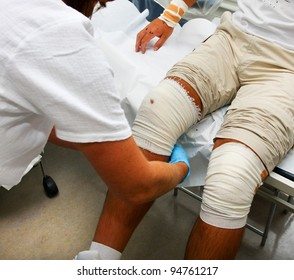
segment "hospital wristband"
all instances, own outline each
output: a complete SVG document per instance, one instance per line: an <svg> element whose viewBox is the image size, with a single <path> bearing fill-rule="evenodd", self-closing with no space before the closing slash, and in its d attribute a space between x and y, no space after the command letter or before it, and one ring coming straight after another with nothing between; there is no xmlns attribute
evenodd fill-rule
<svg viewBox="0 0 294 280"><path fill-rule="evenodd" d="M163 21L170 27L174 28L178 23L181 19L184 14L188 9L188 7L186 3L182 0L173 0L170 4L170 5L166 7L162 14L160 15L159 19Z"/></svg>

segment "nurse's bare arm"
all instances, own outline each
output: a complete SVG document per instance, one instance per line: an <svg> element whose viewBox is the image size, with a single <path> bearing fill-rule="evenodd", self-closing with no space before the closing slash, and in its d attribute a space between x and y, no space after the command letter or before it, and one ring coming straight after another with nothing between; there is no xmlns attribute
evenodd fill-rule
<svg viewBox="0 0 294 280"><path fill-rule="evenodd" d="M136 144L133 137L119 141L83 144L79 143L72 143L60 140L51 134L49 141L64 147L73 148L82 152L90 162L96 171L106 184L111 191L118 196L133 203L142 203L151 201L171 190L179 184L187 174L188 170L188 166L182 162L171 164L159 161L148 161Z"/></svg>

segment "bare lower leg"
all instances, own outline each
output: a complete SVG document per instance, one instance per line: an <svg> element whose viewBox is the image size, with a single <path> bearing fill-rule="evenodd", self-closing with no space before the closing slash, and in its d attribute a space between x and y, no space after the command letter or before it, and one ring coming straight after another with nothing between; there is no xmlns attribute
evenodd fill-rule
<svg viewBox="0 0 294 280"><path fill-rule="evenodd" d="M207 224L198 218L191 232L187 246L186 250L185 259L212 260L219 260L234 259L240 246L244 231L245 227L238 229L224 229L215 227Z"/></svg>
<svg viewBox="0 0 294 280"><path fill-rule="evenodd" d="M108 246L118 251L123 252L126 246L134 231L143 218L150 208L154 202L149 202L145 204L131 204L119 198L109 191L108 191L104 205L103 210L100 217L93 240ZM159 156L146 151L143 152L148 160L158 160L167 161L169 157Z"/></svg>
<svg viewBox="0 0 294 280"><path fill-rule="evenodd" d="M114 195L110 192L108 192L95 234L93 240L108 246L118 251L123 252L132 234L138 225L153 203L153 202L141 205L133 205L121 199Z"/></svg>

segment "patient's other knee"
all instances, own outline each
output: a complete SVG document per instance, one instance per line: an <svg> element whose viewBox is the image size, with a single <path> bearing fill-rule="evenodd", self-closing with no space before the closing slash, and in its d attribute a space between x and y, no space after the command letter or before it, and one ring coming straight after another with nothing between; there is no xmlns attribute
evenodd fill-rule
<svg viewBox="0 0 294 280"><path fill-rule="evenodd" d="M237 141L230 141L230 139L219 139L216 143L210 159L208 170L206 178L200 216L207 223L214 226L224 228L242 228L246 223L247 216L250 210L251 204L256 191L261 184L264 178L265 167L257 155L249 148L243 144Z"/></svg>

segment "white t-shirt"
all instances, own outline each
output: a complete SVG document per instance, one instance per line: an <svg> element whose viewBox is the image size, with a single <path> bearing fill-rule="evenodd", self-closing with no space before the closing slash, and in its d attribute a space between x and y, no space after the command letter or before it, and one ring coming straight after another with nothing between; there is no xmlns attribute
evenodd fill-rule
<svg viewBox="0 0 294 280"><path fill-rule="evenodd" d="M255 35L268 40L290 50L294 50L294 0L256 0L252 1L244 0L238 0L239 10L233 14L233 22L243 31L250 34Z"/></svg>
<svg viewBox="0 0 294 280"><path fill-rule="evenodd" d="M239 9L233 15L233 22L243 31L250 34L258 36L280 45L285 48L292 50L294 50L294 0L237 0ZM185 14L183 18L190 19L201 16L197 11L193 5ZM218 0L204 0L205 4L209 7L213 4L214 5L219 6ZM172 1L170 0L152 0L165 7Z"/></svg>
<svg viewBox="0 0 294 280"><path fill-rule="evenodd" d="M25 170L32 160L38 156L45 146L51 129L55 126L58 137L64 140L84 143L89 142L116 141L128 138L131 134L131 130L120 105L120 98L116 90L112 72L97 42L94 38L91 22L81 14L67 6L60 0L0 0L0 144L0 185L15 185L20 181Z"/></svg>

